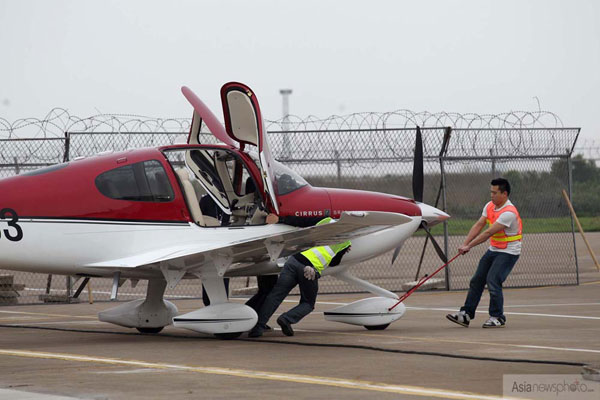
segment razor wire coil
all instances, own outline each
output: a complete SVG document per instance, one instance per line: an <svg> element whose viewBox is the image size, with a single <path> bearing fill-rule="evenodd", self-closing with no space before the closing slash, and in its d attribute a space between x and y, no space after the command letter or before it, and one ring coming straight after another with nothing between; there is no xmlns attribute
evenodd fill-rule
<svg viewBox="0 0 600 400"><path fill-rule="evenodd" d="M424 154L426 158L438 158L443 141L445 127L452 127L453 133L446 155L452 157L503 157L564 154L570 151L579 130L564 128L561 120L555 113L544 111L515 111L499 114L485 114L441 112L437 113L399 110L385 113L371 112L321 118L312 115L305 118L291 115L275 121L266 121L266 126L275 158L292 163L305 162L321 163L342 162L346 165L354 165L359 161L370 160L369 168L387 160L412 160L415 126L422 126ZM173 144L184 141L191 124L190 118L155 118L131 114L100 114L84 118L71 115L63 108L54 108L43 119L27 118L10 122L0 117L0 163L54 163L62 161L61 147L57 141L18 141L27 138L44 139L67 138L85 135L86 140L72 141L69 157L87 156L103 151ZM202 129L206 143L216 143L204 125Z"/></svg>

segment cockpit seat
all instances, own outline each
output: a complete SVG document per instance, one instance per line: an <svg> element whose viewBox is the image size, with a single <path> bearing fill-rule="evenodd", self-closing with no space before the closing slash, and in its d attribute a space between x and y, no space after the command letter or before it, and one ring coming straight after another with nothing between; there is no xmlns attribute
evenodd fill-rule
<svg viewBox="0 0 600 400"><path fill-rule="evenodd" d="M220 226L219 221L215 218L203 215L200 208L198 199L192 184L190 181L188 172L186 168L181 168L176 171L181 182L185 198L190 210L194 222L202 226Z"/></svg>

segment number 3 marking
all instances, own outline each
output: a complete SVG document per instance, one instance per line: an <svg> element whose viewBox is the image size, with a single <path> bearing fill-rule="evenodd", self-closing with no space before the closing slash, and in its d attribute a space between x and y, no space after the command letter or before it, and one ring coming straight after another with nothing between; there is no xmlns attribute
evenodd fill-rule
<svg viewBox="0 0 600 400"><path fill-rule="evenodd" d="M0 210L0 220L6 220L7 214L12 218L7 222L9 227L13 227L16 231L16 236L11 235L9 229L4 229L3 232L6 237L9 241L18 241L22 240L23 236L23 232L21 227L17 224L18 220L18 214L13 209L7 208L3 208L5 209Z"/></svg>

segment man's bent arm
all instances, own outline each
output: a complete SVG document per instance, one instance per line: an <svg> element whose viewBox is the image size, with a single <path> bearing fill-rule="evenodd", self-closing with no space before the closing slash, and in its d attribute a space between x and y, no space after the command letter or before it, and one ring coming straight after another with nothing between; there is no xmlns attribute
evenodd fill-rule
<svg viewBox="0 0 600 400"><path fill-rule="evenodd" d="M482 216L481 216L479 220L473 225L468 234L464 242L463 241L463 246L464 246L470 243L481 231L486 224L486 217Z"/></svg>
<svg viewBox="0 0 600 400"><path fill-rule="evenodd" d="M494 234L506 228L507 227L497 222L496 222L483 232L471 241L464 246L468 247L469 249L474 247L486 241Z"/></svg>

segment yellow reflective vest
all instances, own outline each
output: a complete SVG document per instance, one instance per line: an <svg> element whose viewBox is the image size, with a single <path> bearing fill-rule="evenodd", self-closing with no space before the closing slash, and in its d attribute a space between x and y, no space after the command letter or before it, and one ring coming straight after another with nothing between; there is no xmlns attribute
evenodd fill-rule
<svg viewBox="0 0 600 400"><path fill-rule="evenodd" d="M319 274L322 274L323 270L330 264L332 260L337 254L351 245L351 241L347 241L335 245L314 247L301 253L312 265ZM316 223L319 225L334 222L332 218L328 217Z"/></svg>

